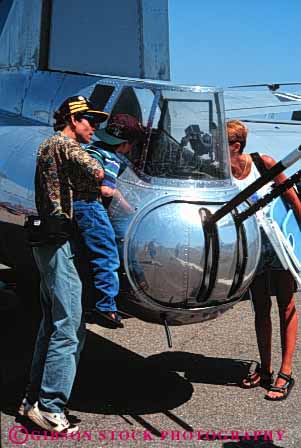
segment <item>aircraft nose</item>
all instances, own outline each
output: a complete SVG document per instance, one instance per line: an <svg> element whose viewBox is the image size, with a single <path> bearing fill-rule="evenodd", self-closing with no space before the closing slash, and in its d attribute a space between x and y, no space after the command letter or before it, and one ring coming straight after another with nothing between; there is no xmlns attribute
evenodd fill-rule
<svg viewBox="0 0 301 448"><path fill-rule="evenodd" d="M125 249L125 263L129 278L134 288L141 291L147 299L153 300L169 307L194 308L213 301L221 303L230 299L234 291L239 268L237 246L239 235L231 215L224 217L218 225L215 232L210 236L204 226L204 216L208 213L213 213L219 207L213 205L207 206L180 200L154 204L141 212L136 218L129 232ZM250 219L244 230L244 238L248 239L248 247L245 254L247 260L245 264L240 266L244 271L243 276L237 289L242 290L256 266L259 250L257 223Z"/></svg>

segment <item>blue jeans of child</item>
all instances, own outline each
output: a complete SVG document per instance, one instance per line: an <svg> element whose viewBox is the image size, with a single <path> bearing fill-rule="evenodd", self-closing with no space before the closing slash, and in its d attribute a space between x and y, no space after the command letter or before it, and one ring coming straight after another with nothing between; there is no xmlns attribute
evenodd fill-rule
<svg viewBox="0 0 301 448"><path fill-rule="evenodd" d="M28 397L29 401L33 403L38 400L41 409L50 412L62 412L69 399L74 381L80 354L85 338L85 328L81 300L82 287L80 279L74 264L74 255L71 244L68 240L63 244L50 244L33 248L34 257L40 273L40 296L42 312L42 318L35 346L31 370Z"/></svg>
<svg viewBox="0 0 301 448"><path fill-rule="evenodd" d="M92 201L78 200L73 202L74 211L74 215L80 231L91 270L93 280L95 299L95 307L101 311L107 312L110 311L117 311L115 299L119 291L119 280L118 276L119 258L114 230L112 226L106 210L101 202L96 200Z"/></svg>

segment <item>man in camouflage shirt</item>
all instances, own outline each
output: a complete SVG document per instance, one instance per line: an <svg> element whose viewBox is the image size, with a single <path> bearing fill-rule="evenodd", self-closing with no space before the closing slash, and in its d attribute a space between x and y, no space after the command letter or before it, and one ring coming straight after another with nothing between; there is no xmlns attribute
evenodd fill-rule
<svg viewBox="0 0 301 448"><path fill-rule="evenodd" d="M47 241L39 247L33 247L33 253L41 276L41 304L43 315L36 343L32 364L28 392L19 409L19 413L28 417L43 429L60 433L72 433L79 429L75 426L71 426L63 412L70 397L80 353L84 340L84 326L81 301L82 285L74 264L72 235L64 241ZM98 195L99 187L104 175L103 168L97 160L93 159L81 147L80 143L89 143L95 130L99 124L108 118L108 114L95 109L85 97L78 96L67 98L54 115L55 120L54 129L57 133L42 143L38 150L35 180L36 206L42 223L54 222L58 226L60 222L69 223L72 217L72 202L74 193L88 195Z"/></svg>

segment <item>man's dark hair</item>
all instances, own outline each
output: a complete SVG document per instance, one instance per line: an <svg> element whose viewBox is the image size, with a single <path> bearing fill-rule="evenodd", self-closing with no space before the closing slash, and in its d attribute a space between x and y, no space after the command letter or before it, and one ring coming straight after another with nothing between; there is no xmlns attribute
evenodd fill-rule
<svg viewBox="0 0 301 448"><path fill-rule="evenodd" d="M71 123L71 117L70 115L66 116L67 115L62 115L59 111L55 111L53 115L55 122L53 125L54 131L61 131L65 129L65 127Z"/></svg>

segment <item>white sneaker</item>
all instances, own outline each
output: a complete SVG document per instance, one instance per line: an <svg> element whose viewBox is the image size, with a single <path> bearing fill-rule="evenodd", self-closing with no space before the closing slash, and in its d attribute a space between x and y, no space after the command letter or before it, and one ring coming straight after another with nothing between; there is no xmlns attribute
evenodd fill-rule
<svg viewBox="0 0 301 448"><path fill-rule="evenodd" d="M39 409L37 405L33 405L27 414L27 417L37 425L42 428L50 432L65 433L71 434L79 431L78 426L72 425L71 426L64 413L52 413L43 411Z"/></svg>
<svg viewBox="0 0 301 448"><path fill-rule="evenodd" d="M28 400L26 397L24 397L19 407L18 412L19 415L27 417L29 411L33 406L37 406L37 402L32 405Z"/></svg>

